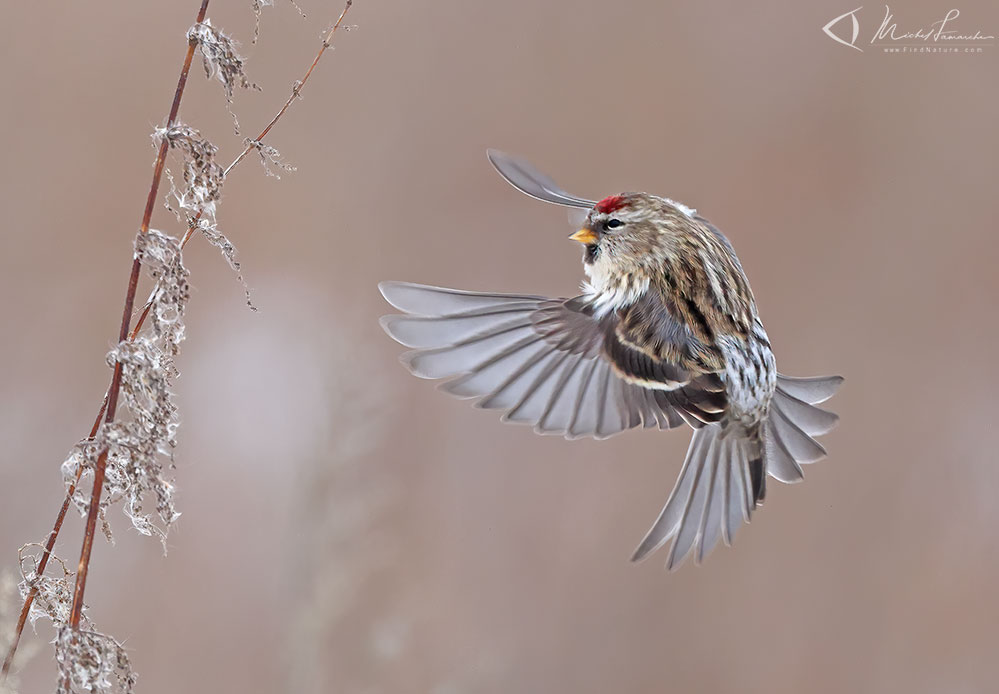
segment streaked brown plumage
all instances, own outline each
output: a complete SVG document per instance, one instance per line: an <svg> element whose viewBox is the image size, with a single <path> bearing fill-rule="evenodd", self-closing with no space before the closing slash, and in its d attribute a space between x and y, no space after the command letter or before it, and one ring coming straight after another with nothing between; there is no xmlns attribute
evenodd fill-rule
<svg viewBox="0 0 999 694"><path fill-rule="evenodd" d="M415 349L402 358L416 376L449 379L443 389L460 397L477 397L479 406L506 410L506 420L532 423L538 432L601 438L638 426L668 429L685 422L696 430L680 477L664 509L634 555L637 560L674 538L666 564L673 569L694 547L699 562L721 538L727 545L764 497L766 473L788 483L802 479L800 464L818 460L826 453L811 437L833 428L836 416L813 406L834 394L841 378L791 379L777 374L775 360L742 267L727 239L694 210L668 199L644 193L624 193L596 202L570 195L524 161L491 150L489 159L509 182L523 192L544 201L589 210L582 228L571 237L585 245L584 268L588 278L582 295L571 299L464 292L399 282L379 285L386 300L409 315L385 316L382 326L398 341Z"/></svg>

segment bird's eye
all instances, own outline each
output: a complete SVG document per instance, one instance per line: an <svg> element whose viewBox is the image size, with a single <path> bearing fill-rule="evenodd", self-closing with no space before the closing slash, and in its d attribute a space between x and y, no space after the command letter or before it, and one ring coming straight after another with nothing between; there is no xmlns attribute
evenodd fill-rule
<svg viewBox="0 0 999 694"><path fill-rule="evenodd" d="M615 229L623 226L623 222L617 219L609 219L604 225L605 229Z"/></svg>

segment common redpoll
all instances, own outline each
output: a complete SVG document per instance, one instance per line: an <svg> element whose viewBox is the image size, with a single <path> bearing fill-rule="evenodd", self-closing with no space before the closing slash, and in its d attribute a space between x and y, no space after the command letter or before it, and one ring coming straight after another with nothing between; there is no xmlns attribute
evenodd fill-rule
<svg viewBox="0 0 999 694"><path fill-rule="evenodd" d="M587 279L579 297L553 299L540 296L470 292L388 281L378 286L388 303L407 314L385 316L381 324L391 337L412 349L401 361L419 378L449 379L442 388L457 397L478 398L477 406L507 410L503 420L533 424L537 432L603 438L639 426L671 429L686 422L694 432L679 478L661 513L633 555L639 560L674 538L666 564L675 569L694 548L698 564L721 538L728 545L765 497L767 474L787 484L803 479L801 464L818 461L827 453L812 437L830 431L838 416L813 406L831 397L842 381L842 377L790 378L777 373L774 356L743 269L726 237L693 209L672 200L644 193L622 193L596 202L568 194L525 161L491 150L487 156L500 174L523 193L549 203L588 210L582 227L569 237L584 245L583 265Z"/></svg>

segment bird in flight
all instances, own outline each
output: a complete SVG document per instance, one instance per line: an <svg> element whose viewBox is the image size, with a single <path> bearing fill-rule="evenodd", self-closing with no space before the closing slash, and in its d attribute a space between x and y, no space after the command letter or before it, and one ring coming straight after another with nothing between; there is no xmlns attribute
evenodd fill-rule
<svg viewBox="0 0 999 694"><path fill-rule="evenodd" d="M841 377L790 378L779 373L745 273L727 237L694 210L673 200L645 193L627 192L594 201L571 195L524 160L490 149L487 157L499 173L519 191L545 202L586 211L581 228L569 237L584 245L582 294L571 298L465 291L401 282L383 282L378 286L388 303L404 313L381 318L386 333L411 350L401 360L416 377L447 380L441 388L458 397L476 399L479 407L505 410L503 420L532 424L538 433L602 439L636 427L670 429L686 424L695 430L679 477L661 513L632 556L637 562L673 539L665 564L672 571L692 552L699 564L720 540L731 545L742 522L748 522L765 497L767 474L786 484L802 480L802 464L817 462L827 454L814 437L832 430L838 416L815 406L831 397L843 381Z"/></svg>

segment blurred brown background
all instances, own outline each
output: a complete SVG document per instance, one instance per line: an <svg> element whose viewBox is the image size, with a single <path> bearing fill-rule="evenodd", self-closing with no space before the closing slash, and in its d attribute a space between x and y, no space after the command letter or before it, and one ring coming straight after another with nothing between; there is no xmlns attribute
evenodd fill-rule
<svg viewBox="0 0 999 694"><path fill-rule="evenodd" d="M356 2L335 48L270 141L299 169L276 182L249 159L229 180L218 220L237 245L259 314L245 310L240 287L216 251L197 239L186 254L195 287L177 387L184 422L176 461L181 517L166 556L114 511L117 545L96 544L87 596L96 624L126 643L145 692L192 691L480 694L506 692L985 692L999 681L999 560L996 446L999 146L996 45L977 55L889 55L837 45L820 28L854 3L520 2ZM627 189L653 190L696 207L730 236L751 279L783 372L798 376L842 372L848 383L831 404L844 421L824 442L832 454L797 487L775 486L753 524L701 566L665 574L662 555L636 567L626 560L672 488L689 434L636 432L602 442L542 438L442 395L395 364L400 348L380 332L378 280L396 278L474 289L567 295L583 276L563 211L520 196L493 173L483 153L491 146L526 155L570 191L593 198ZM110 375L103 358L112 344L153 157L148 134L165 116L197 2L5 3L0 24L3 233L0 237L0 565L13 571L19 544L44 539L63 495L58 464L88 428ZM284 2L265 10L256 46L250 1L217 2L208 16L243 41L250 75L264 92L237 94L235 108L248 136L266 122L312 57L340 3L304 2L306 21ZM194 70L181 115L220 145L225 162L239 150L219 85ZM44 626L21 676L23 692L52 690L55 669ZM999 34L999 5L962 1L957 28ZM936 0L891 7L900 25L927 26L953 6ZM75 516L66 526L59 552L75 565L82 524ZM883 6L861 9L861 46L882 20ZM179 234L174 218L159 209L153 226Z"/></svg>

